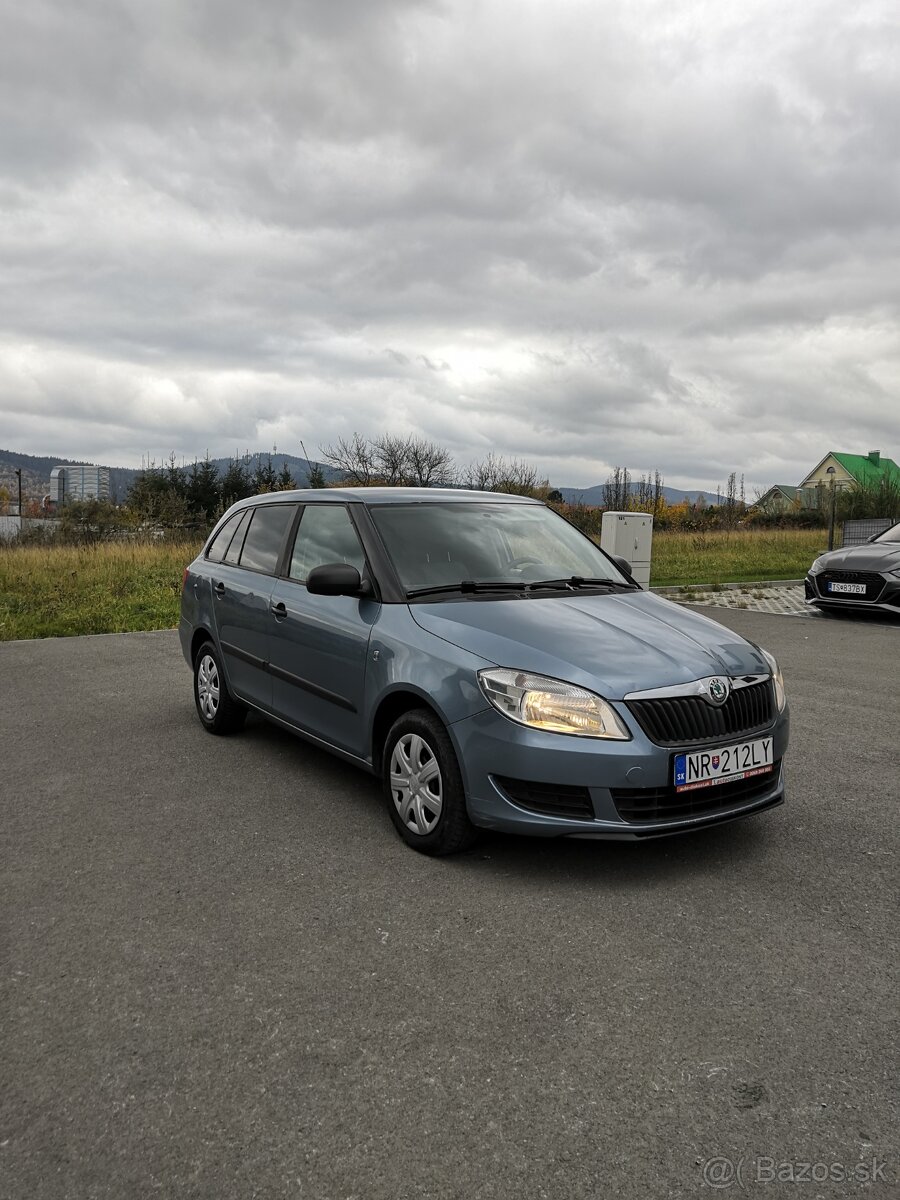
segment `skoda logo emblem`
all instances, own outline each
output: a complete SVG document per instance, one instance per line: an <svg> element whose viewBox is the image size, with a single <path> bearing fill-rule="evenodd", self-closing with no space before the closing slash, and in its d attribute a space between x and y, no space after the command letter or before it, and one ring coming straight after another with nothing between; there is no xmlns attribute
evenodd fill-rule
<svg viewBox="0 0 900 1200"><path fill-rule="evenodd" d="M728 681L718 677L713 677L708 682L708 692L710 700L717 705L724 703L728 696L729 691Z"/></svg>

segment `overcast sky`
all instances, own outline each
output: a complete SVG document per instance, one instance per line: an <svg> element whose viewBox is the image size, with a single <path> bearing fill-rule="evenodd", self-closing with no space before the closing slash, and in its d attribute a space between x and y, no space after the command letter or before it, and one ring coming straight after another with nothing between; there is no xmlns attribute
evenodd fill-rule
<svg viewBox="0 0 900 1200"><path fill-rule="evenodd" d="M714 488L734 469L751 487L798 480L830 449L900 455L900 17L895 0L713 0L709 4L670 0L209 0L0 0L4 33L0 48L0 447L133 466L143 458L272 449L313 455L342 434L415 431L448 447L462 464L491 452L527 458L558 486L603 482L613 464L662 473L671 486Z"/></svg>

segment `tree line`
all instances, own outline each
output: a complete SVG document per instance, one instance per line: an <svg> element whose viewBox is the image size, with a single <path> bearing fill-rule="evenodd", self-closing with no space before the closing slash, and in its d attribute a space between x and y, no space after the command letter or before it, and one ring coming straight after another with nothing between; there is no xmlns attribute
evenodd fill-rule
<svg viewBox="0 0 900 1200"><path fill-rule="evenodd" d="M116 529L146 529L206 532L233 503L256 494L300 487L357 486L455 487L532 496L547 502L591 536L599 537L603 511L638 511L653 514L657 528L732 529L741 526L809 527L827 524L831 496L823 496L817 507L768 516L746 501L743 476L731 471L724 486L717 489L715 504L699 495L694 503L667 504L663 490L663 478L658 470L634 479L627 467L614 466L603 486L601 506L567 502L534 465L522 459L492 453L463 467L457 464L448 449L419 436L388 434L368 437L356 433L319 448L321 462L310 460L301 441L307 467L304 477L296 479L286 463L278 470L269 454L235 456L222 471L208 456L187 466L178 466L174 454L164 464L152 464L138 473L121 508L107 501L70 502L60 510L64 536L115 536ZM835 498L838 519L900 514L900 489L886 479L878 483L840 492Z"/></svg>
<svg viewBox="0 0 900 1200"><path fill-rule="evenodd" d="M125 508L143 521L167 528L211 526L222 512L238 501L259 493L294 489L299 485L286 465L277 472L269 454L230 459L224 472L207 457L187 468L177 465L173 454L165 465L152 465L138 473L125 499ZM316 480L307 486L326 486L320 467Z"/></svg>
<svg viewBox="0 0 900 1200"><path fill-rule="evenodd" d="M522 460L489 454L483 459L460 469L448 450L426 439L385 434L371 439L357 433L320 448L322 463L310 461L304 478L296 480L286 463L277 471L269 454L232 458L223 472L208 457L187 467L179 466L173 456L163 465L153 465L139 472L125 499L125 507L144 521L166 527L210 526L220 514L237 501L253 495L300 487L321 488L329 486L323 464L331 468L335 486L377 486L456 487L530 495L546 499L550 492L549 484L539 479L537 468Z"/></svg>

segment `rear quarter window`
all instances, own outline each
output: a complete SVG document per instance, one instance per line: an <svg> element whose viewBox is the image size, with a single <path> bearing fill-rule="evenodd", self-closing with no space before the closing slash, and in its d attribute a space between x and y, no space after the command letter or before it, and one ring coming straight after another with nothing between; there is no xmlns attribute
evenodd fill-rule
<svg viewBox="0 0 900 1200"><path fill-rule="evenodd" d="M224 555L223 562L232 565L238 564L247 528L252 515L252 510L247 509L242 513L240 522L232 537L229 545Z"/></svg>
<svg viewBox="0 0 900 1200"><path fill-rule="evenodd" d="M206 553L206 557L210 562L222 562L229 546L238 524L246 513L239 512L228 518L215 535L210 544Z"/></svg>

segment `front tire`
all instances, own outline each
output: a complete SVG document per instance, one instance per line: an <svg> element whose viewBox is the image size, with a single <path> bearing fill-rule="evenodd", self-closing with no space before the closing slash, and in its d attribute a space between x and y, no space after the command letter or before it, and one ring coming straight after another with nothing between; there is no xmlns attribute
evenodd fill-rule
<svg viewBox="0 0 900 1200"><path fill-rule="evenodd" d="M476 840L477 831L469 819L459 765L450 739L442 723L430 711L418 709L404 714L396 720L387 737L382 758L383 786L388 810L395 827L407 844L422 853L437 856L452 854L467 848Z"/></svg>
<svg viewBox="0 0 900 1200"><path fill-rule="evenodd" d="M205 730L213 735L224 735L238 731L243 725L248 711L229 692L222 669L219 652L212 642L208 641L199 647L194 660L194 697L199 719Z"/></svg>

